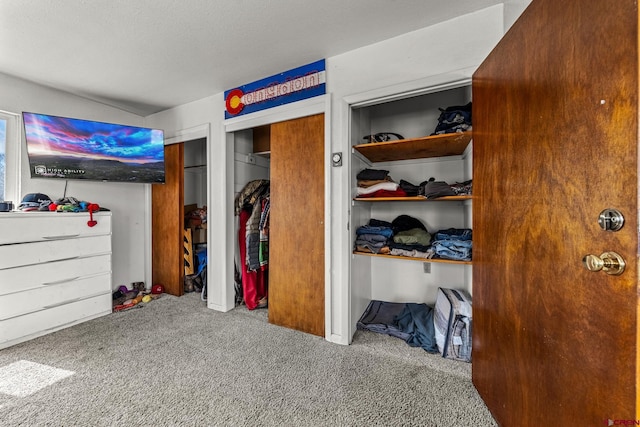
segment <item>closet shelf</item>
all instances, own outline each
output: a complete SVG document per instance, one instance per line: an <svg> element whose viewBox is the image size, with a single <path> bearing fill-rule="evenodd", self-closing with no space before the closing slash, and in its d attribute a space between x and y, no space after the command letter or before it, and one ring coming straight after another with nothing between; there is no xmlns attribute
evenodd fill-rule
<svg viewBox="0 0 640 427"><path fill-rule="evenodd" d="M442 263L464 265L471 265L473 261L461 261L445 259L437 258L427 258L411 257L394 255L390 255L369 253L365 252L353 251L352 253L355 255L372 256L370 257L386 258L406 260L417 261L431 263Z"/></svg>
<svg viewBox="0 0 640 427"><path fill-rule="evenodd" d="M355 145L353 148L373 163L379 162L426 158L451 156L463 154L472 138L472 131L467 132L446 134L376 143L370 143Z"/></svg>
<svg viewBox="0 0 640 427"><path fill-rule="evenodd" d="M371 197L355 197L353 201L372 202L405 201L435 202L440 201L459 201L470 200L474 197L470 195L460 195L458 196L448 196L430 199L424 196L400 197L379 197L375 198Z"/></svg>

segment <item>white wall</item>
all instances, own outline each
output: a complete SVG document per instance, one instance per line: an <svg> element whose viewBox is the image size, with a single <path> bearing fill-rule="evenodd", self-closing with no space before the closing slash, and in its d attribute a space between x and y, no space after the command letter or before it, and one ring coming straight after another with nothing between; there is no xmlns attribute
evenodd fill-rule
<svg viewBox="0 0 640 427"><path fill-rule="evenodd" d="M107 183L69 180L66 194L82 200L93 202L112 211L113 231L113 288L136 281L145 281L145 228L146 224L145 187L149 184ZM138 126L144 125L142 117L59 91L48 88L6 75L0 74L0 109L18 114L25 111ZM41 179L30 179L26 149L22 128L19 132L20 141L7 141L7 144L20 144L22 171L19 194L20 198L27 193L40 192L46 194L53 199L63 197L65 180ZM13 203L18 204L20 199Z"/></svg>
<svg viewBox="0 0 640 427"><path fill-rule="evenodd" d="M531 2L531 0L510 0L504 3L504 32L506 33L511 27Z"/></svg>

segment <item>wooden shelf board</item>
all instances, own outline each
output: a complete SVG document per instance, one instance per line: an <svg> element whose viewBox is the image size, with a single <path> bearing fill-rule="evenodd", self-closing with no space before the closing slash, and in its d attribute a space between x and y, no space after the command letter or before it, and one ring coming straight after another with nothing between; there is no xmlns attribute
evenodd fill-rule
<svg viewBox="0 0 640 427"><path fill-rule="evenodd" d="M369 143L356 145L352 147L373 163L379 162L426 158L454 156L463 154L472 138L472 132L467 132L438 135L409 139L376 143Z"/></svg>
<svg viewBox="0 0 640 427"><path fill-rule="evenodd" d="M377 254L369 253L365 252L353 251L353 254L357 255L361 255L375 257L388 258L395 259L416 261L432 263L439 263L458 264L471 265L473 261L460 261L445 259L435 258L424 258L401 256L393 255Z"/></svg>
<svg viewBox="0 0 640 427"><path fill-rule="evenodd" d="M354 201L373 202L401 201L419 201L423 202L444 201L458 201L471 200L473 196L469 195L461 195L459 196L448 196L430 199L423 196L403 197L379 197L375 198L357 197L353 199Z"/></svg>

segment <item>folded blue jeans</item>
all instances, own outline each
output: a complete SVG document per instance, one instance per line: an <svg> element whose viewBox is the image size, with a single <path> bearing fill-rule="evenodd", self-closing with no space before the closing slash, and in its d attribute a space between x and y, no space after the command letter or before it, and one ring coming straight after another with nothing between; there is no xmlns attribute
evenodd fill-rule
<svg viewBox="0 0 640 427"><path fill-rule="evenodd" d="M472 247L472 240L437 240L432 243L432 248L434 249L436 256L446 259L458 260L471 261Z"/></svg>
<svg viewBox="0 0 640 427"><path fill-rule="evenodd" d="M444 230L440 230L433 235L433 239L437 241L440 240L472 240L472 229L463 229L451 228Z"/></svg>
<svg viewBox="0 0 640 427"><path fill-rule="evenodd" d="M387 227L377 226L364 225L356 228L356 235L369 234L375 234L382 235L388 238L393 237L393 230Z"/></svg>

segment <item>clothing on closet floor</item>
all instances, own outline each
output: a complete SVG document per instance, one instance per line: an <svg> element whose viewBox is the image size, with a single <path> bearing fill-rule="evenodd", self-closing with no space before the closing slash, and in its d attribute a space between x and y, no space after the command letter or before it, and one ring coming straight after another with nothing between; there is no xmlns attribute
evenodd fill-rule
<svg viewBox="0 0 640 427"><path fill-rule="evenodd" d="M405 303L396 303L376 300L372 300L367 307L357 323L357 329L363 330L367 330L378 333L385 334L405 340L409 338L409 334L402 332L394 321L395 317L403 311L405 307Z"/></svg>
<svg viewBox="0 0 640 427"><path fill-rule="evenodd" d="M438 352L435 336L435 331L432 308L425 304L417 303L396 303L376 300L372 300L357 323L357 329L367 330L392 336L404 340L410 346L423 348L427 352L434 353Z"/></svg>
<svg viewBox="0 0 640 427"><path fill-rule="evenodd" d="M405 340L411 347L420 347L430 353L437 353L438 349L435 336L434 317L433 309L425 304L411 303L407 303L403 311L393 319L400 330L409 335L409 338Z"/></svg>

